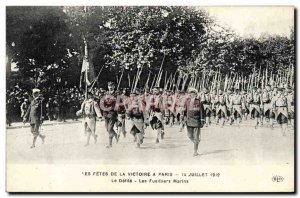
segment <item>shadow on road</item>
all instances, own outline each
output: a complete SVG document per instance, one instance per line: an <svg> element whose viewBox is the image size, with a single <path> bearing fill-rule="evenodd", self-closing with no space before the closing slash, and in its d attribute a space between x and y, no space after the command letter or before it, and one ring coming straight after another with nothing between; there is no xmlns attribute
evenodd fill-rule
<svg viewBox="0 0 300 198"><path fill-rule="evenodd" d="M185 147L189 145L181 145L169 144L163 143L165 144L155 144L149 145L145 144L147 145L143 145L139 148L142 149L169 149L174 148Z"/></svg>
<svg viewBox="0 0 300 198"><path fill-rule="evenodd" d="M237 151L237 149L229 149L225 150L218 150L210 151L202 153L200 153L200 155L204 155L215 154L220 153L233 151Z"/></svg>

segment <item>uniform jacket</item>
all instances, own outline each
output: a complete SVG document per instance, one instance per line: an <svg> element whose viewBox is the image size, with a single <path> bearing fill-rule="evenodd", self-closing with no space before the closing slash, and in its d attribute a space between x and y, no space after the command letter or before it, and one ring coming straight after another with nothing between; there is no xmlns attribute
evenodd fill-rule
<svg viewBox="0 0 300 198"><path fill-rule="evenodd" d="M25 116L24 114L24 118L27 122L28 121L32 124L39 124L41 120L41 110L42 112L41 105L41 100L37 100L36 99L32 100L27 110Z"/></svg>
<svg viewBox="0 0 300 198"><path fill-rule="evenodd" d="M197 98L189 98L186 100L185 111L186 109L187 122L187 126L191 127L202 128L204 123L205 117L205 113L203 103Z"/></svg>

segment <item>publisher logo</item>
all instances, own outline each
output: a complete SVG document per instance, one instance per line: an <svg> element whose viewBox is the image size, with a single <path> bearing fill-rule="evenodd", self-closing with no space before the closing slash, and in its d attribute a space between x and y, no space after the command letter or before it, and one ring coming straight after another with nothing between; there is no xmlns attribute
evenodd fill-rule
<svg viewBox="0 0 300 198"><path fill-rule="evenodd" d="M284 178L281 176L275 175L277 176L273 176L272 179L273 182L283 182Z"/></svg>

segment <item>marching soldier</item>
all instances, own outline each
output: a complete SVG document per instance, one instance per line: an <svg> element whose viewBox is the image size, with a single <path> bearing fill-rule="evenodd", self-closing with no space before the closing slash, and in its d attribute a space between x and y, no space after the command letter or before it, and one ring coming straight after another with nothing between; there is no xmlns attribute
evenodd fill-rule
<svg viewBox="0 0 300 198"><path fill-rule="evenodd" d="M125 137L126 137L125 123L126 113L126 107L125 107L127 95L126 97L125 92L120 93L119 91L115 92L117 93L116 107L114 108L116 109L118 114L118 118L117 127L121 126L120 130L116 131L118 132L118 140L120 137L120 133L122 133L124 138Z"/></svg>
<svg viewBox="0 0 300 198"><path fill-rule="evenodd" d="M288 121L288 115L291 111L291 107L290 102L283 93L283 89L278 87L277 94L273 99L272 104L272 106L275 111L275 118L279 124L282 130L282 135L285 136L286 136L286 132Z"/></svg>
<svg viewBox="0 0 300 198"><path fill-rule="evenodd" d="M201 140L201 134L200 129L204 126L205 120L205 114L204 107L201 101L197 97L198 92L197 90L193 88L189 88L188 92L190 97L187 99L185 107L185 113L187 117L186 125L187 127L187 134L189 139L193 142L194 146L194 152L193 156L195 156L199 155L198 153L198 149L199 143Z"/></svg>
<svg viewBox="0 0 300 198"><path fill-rule="evenodd" d="M24 99L24 101L21 105L20 110L21 108L21 118L23 119L24 116L29 106L29 104L28 99Z"/></svg>
<svg viewBox="0 0 300 198"><path fill-rule="evenodd" d="M242 110L243 114L245 120L247 120L247 119L249 112L249 105L247 99L248 94L247 93L245 90L242 90L242 93L241 93L243 101L244 101L244 109Z"/></svg>
<svg viewBox="0 0 300 198"><path fill-rule="evenodd" d="M159 87L154 87L152 91L152 94L147 102L147 108L145 108L150 110L150 124L153 130L156 131L157 136L156 139L156 143L159 143L159 139L161 139L161 141L164 137L164 128L163 124L164 110L162 98L162 96L160 93Z"/></svg>
<svg viewBox="0 0 300 198"><path fill-rule="evenodd" d="M266 85L265 89L263 91L261 96L262 98L262 110L261 121L261 125L263 125L264 117L266 121L270 119L270 111L271 107L270 105L271 101L270 86L268 85Z"/></svg>
<svg viewBox="0 0 300 198"><path fill-rule="evenodd" d="M40 94L40 90L38 89L33 89L32 91L33 95L33 99L30 104L23 118L23 122L25 123L25 122L29 121L31 129L31 133L33 134L33 142L31 147L29 148L34 148L35 146L36 141L37 137L40 137L42 141L43 144L46 136L40 134L40 127L43 121L42 112L42 97Z"/></svg>
<svg viewBox="0 0 300 198"><path fill-rule="evenodd" d="M276 114L275 116L275 110L276 109L272 108L272 104L269 105L271 106L270 110L270 128L273 129L273 126ZM272 101L277 95L277 89L279 89L275 86L274 86L272 91L271 92L271 104L272 102Z"/></svg>
<svg viewBox="0 0 300 198"><path fill-rule="evenodd" d="M204 88L203 93L200 94L200 97L201 101L204 106L205 116L206 120L205 122L205 126L208 127L208 123L209 124L211 123L210 118L212 113L211 100L211 96L209 90L206 88Z"/></svg>
<svg viewBox="0 0 300 198"><path fill-rule="evenodd" d="M143 142L144 136L144 114L143 110L144 110L143 104L141 100L141 97L138 96L136 92L132 92L130 96L131 96L129 101L128 101L127 115L131 121L132 126L130 132L134 137L134 138L137 143L137 148L140 148L140 146Z"/></svg>
<svg viewBox="0 0 300 198"><path fill-rule="evenodd" d="M175 111L176 117L178 120L179 126L180 124L180 128L179 132L183 132L182 131L185 125L185 118L184 114L185 106L186 96L184 91L180 91L178 96L176 100L175 107Z"/></svg>
<svg viewBox="0 0 300 198"><path fill-rule="evenodd" d="M217 104L216 106L217 98L217 91L215 90L214 89L211 93L211 102L212 110L212 114L216 122L217 125L219 121L216 114L216 108Z"/></svg>
<svg viewBox="0 0 300 198"><path fill-rule="evenodd" d="M87 99L82 103L81 108L76 114L79 116L82 115L84 116L84 120L83 121L85 133L87 134L87 141L85 145L86 146L90 145L89 144L91 134L92 135L94 139L94 143L96 144L98 135L97 136L95 132L96 130L96 117L101 118L102 116L100 110L100 109L97 103L94 99L93 93L92 92L88 92L87 95Z"/></svg>
<svg viewBox="0 0 300 198"><path fill-rule="evenodd" d="M53 120L53 116L54 112L53 102L52 98L49 98L47 103L46 104L46 108L47 114L46 114L48 117L49 121L52 121Z"/></svg>
<svg viewBox="0 0 300 198"><path fill-rule="evenodd" d="M294 113L295 115L294 108L294 94L292 89L290 88L292 87L288 87L287 90L287 98L291 106L289 115L289 119L292 126L294 127Z"/></svg>
<svg viewBox="0 0 300 198"><path fill-rule="evenodd" d="M169 123L171 127L174 123L174 117L173 113L174 115L175 101L174 96L171 91L172 90L167 90L166 93L167 94L163 96L163 102L165 102L165 120L167 126Z"/></svg>
<svg viewBox="0 0 300 198"><path fill-rule="evenodd" d="M105 119L105 123L106 129L109 134L109 143L106 148L111 148L114 136L117 142L119 141L118 134L115 132L114 127L115 124L118 120L118 116L117 112L115 108L116 102L116 96L117 98L114 88L115 90L115 84L112 82L108 82L108 90L102 99L101 98L100 105L101 109L103 109L103 116Z"/></svg>
<svg viewBox="0 0 300 198"><path fill-rule="evenodd" d="M235 91L235 92L232 98L231 97L230 105L232 108L232 116L233 116L236 121L237 119L238 127L241 121L242 115L242 111L244 108L244 104L245 106L242 95L240 94L240 90L237 88Z"/></svg>
<svg viewBox="0 0 300 198"><path fill-rule="evenodd" d="M254 117L255 121L255 129L257 129L259 123L260 117L260 112L261 108L260 110L261 104L261 96L259 92L257 91L257 87L256 89L254 86L253 91L251 95L250 106L250 115L251 113Z"/></svg>
<svg viewBox="0 0 300 198"><path fill-rule="evenodd" d="M216 112L218 119L220 122L221 129L224 125L225 120L227 117L227 111L226 100L226 96L224 95L222 90L219 90L219 94L217 95L216 102Z"/></svg>
<svg viewBox="0 0 300 198"><path fill-rule="evenodd" d="M226 101L227 113L227 119L230 119L230 125L232 125L234 121L234 119L232 113L232 108L230 100L231 102L233 95L233 91L230 87L227 91L227 92L225 96Z"/></svg>

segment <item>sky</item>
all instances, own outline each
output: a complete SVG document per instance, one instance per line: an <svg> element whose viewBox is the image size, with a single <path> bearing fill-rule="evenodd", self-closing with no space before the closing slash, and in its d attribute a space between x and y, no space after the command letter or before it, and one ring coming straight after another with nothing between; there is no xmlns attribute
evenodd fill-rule
<svg viewBox="0 0 300 198"><path fill-rule="evenodd" d="M263 34L272 35L290 36L290 29L294 27L294 7L277 7L273 6L271 7L199 7L199 9L203 9L207 11L220 25L224 25L231 28L233 30L239 35L243 37L251 37L249 36L258 37Z"/></svg>

